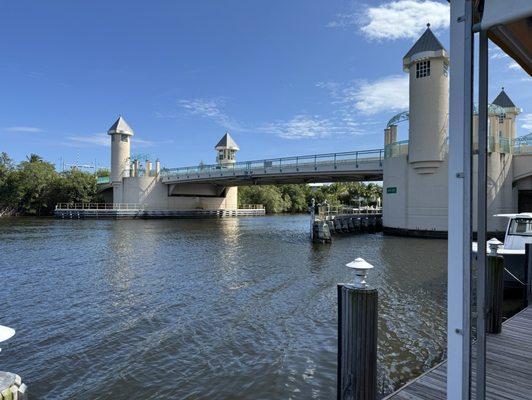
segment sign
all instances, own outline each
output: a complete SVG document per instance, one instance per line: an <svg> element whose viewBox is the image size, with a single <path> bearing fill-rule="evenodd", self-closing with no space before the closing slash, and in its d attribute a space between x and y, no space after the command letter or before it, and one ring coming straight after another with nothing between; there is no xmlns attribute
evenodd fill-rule
<svg viewBox="0 0 532 400"><path fill-rule="evenodd" d="M386 189L386 193L390 194L394 194L397 193L397 187L389 187L387 188Z"/></svg>

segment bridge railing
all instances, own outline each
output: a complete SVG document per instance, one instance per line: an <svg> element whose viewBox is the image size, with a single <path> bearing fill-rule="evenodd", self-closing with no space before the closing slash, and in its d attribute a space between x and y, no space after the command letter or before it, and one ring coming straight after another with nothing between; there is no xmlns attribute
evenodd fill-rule
<svg viewBox="0 0 532 400"><path fill-rule="evenodd" d="M512 141L512 146L511 144L513 154L532 154L532 137L524 136L526 137L523 137L517 138Z"/></svg>
<svg viewBox="0 0 532 400"><path fill-rule="evenodd" d="M395 157L401 155L408 154L408 150L409 142L408 140L403 140L401 141L393 142L393 143L386 145L385 146L384 150L385 158Z"/></svg>
<svg viewBox="0 0 532 400"><path fill-rule="evenodd" d="M283 169L292 168L316 167L329 165L335 169L343 164L350 163L355 163L358 168L359 164L378 161L381 166L384 155L384 149L369 150L335 153L308 155L278 158L249 161L237 162L231 165L225 165L215 164L165 169L161 170L161 176L174 176L229 171L233 171L242 173L251 172L257 170L263 170L267 171L273 169L282 171Z"/></svg>

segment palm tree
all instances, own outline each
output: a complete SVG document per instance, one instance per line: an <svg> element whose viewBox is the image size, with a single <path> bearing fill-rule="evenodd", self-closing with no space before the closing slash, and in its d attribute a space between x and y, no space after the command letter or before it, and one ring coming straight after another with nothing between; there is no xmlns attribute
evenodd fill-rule
<svg viewBox="0 0 532 400"><path fill-rule="evenodd" d="M31 163L36 163L41 162L43 161L42 157L34 153L31 153L30 155L26 157L28 162Z"/></svg>

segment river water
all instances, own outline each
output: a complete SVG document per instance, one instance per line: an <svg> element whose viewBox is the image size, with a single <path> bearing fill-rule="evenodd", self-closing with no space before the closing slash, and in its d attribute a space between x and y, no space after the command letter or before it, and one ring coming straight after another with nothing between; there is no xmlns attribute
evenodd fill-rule
<svg viewBox="0 0 532 400"><path fill-rule="evenodd" d="M335 237L332 245L312 245L308 240L309 216L299 215L213 220L96 220L0 219L0 271L2 279L0 324L16 328L16 337L2 345L0 369L19 373L29 386L32 399L119 399L142 398L173 399L334 399L336 394L336 361L337 331L336 284L353 279L344 264L360 256L377 267L369 274L369 282L379 289L379 385L384 392L429 368L442 358L445 347L446 287L446 242L369 234Z"/></svg>

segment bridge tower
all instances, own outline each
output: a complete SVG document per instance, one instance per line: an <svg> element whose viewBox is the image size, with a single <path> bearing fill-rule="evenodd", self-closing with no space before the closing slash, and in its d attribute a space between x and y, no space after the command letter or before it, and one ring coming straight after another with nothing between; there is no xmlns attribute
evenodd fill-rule
<svg viewBox="0 0 532 400"><path fill-rule="evenodd" d="M111 163L110 180L113 187L113 202L118 203L122 202L122 179L129 176L130 166L130 140L134 133L122 116L121 115L109 129L107 134L111 136Z"/></svg>
<svg viewBox="0 0 532 400"><path fill-rule="evenodd" d="M238 146L234 140L227 131L215 147L217 153L216 162L221 165L233 165L236 161L236 152L240 150Z"/></svg>
<svg viewBox="0 0 532 400"><path fill-rule="evenodd" d="M440 165L446 153L445 144L447 130L449 85L448 76L449 56L445 49L430 29L430 24L427 24L427 29L403 58L403 70L409 73L409 163L420 174L432 174Z"/></svg>

